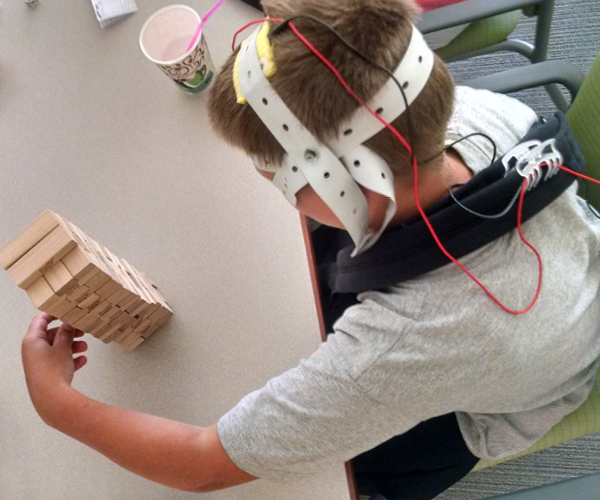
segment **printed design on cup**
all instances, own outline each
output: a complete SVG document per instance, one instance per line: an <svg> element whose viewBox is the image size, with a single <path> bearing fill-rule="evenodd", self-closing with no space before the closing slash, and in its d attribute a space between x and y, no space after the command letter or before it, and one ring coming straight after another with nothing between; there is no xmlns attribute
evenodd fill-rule
<svg viewBox="0 0 600 500"><path fill-rule="evenodd" d="M182 61L171 65L160 65L160 67L166 75L175 80L183 82L189 80L196 80L198 75L202 75L201 82L205 75L206 75L207 69L205 62L205 52L203 49L202 44L198 44L195 50Z"/></svg>

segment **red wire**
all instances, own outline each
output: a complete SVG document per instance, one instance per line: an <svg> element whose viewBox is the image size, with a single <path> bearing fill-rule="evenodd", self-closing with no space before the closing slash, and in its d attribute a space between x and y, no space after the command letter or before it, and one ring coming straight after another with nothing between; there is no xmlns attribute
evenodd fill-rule
<svg viewBox="0 0 600 500"><path fill-rule="evenodd" d="M534 298L530 304L524 309L517 311L510 309L505 306L476 278L459 262L447 251L440 241L425 213L420 203L418 195L418 167L416 159L413 156L414 182L414 196L417 207L436 243L447 258L448 258L464 272L500 307L507 312L516 315L523 314L531 310L539 298L542 282L543 269L541 257L539 253L525 238L522 232L521 225L523 201L527 185L527 178L523 184L519 201L518 211L517 226L520 238L535 254L537 258L539 266L539 272L538 285ZM351 96L356 100L393 133L403 144L412 156L412 148L398 131L370 108L361 98L357 96L333 65L302 35L291 22L289 26L303 43L335 74L337 78Z"/></svg>
<svg viewBox="0 0 600 500"><path fill-rule="evenodd" d="M560 165L557 166L557 167L571 174L582 178L600 185L600 181L597 180L579 173Z"/></svg>
<svg viewBox="0 0 600 500"><path fill-rule="evenodd" d="M282 22L285 20L281 18L263 18L261 19L255 20L247 24L234 33L234 36L232 42L232 51L235 50L235 44L236 38L238 34L246 29L250 26L258 23L262 23L266 21L271 21Z"/></svg>

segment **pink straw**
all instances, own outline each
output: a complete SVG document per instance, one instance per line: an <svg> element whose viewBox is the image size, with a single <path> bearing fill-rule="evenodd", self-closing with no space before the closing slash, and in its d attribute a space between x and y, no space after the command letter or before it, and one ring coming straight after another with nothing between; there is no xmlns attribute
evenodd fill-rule
<svg viewBox="0 0 600 500"><path fill-rule="evenodd" d="M190 50L195 44L199 36L204 23L208 20L217 9L223 4L225 0L218 0L212 8L202 17L200 22L192 39L186 51L186 52Z"/></svg>

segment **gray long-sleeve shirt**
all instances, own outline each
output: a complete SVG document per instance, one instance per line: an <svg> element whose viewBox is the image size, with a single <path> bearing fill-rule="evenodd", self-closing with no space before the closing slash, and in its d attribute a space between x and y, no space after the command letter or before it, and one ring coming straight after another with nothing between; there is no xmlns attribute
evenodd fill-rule
<svg viewBox="0 0 600 500"><path fill-rule="evenodd" d="M218 422L219 436L228 455L242 469L256 476L280 481L318 472L322 464L346 461L429 418L455 411L466 443L476 456L497 459L526 449L586 399L593 384L600 357L600 259L600 222L576 195L575 185L523 226L524 235L541 253L544 270L542 291L538 302L528 314L513 316L501 310L454 263L380 292L366 292L359 295L360 303L348 309L334 327L334 332L311 357L246 397ZM508 307L523 310L534 296L539 275L536 257L522 242L515 230L461 259L462 263ZM458 86L454 111L448 131L448 143L477 130L493 137L501 156L515 145L537 119L532 110L512 98ZM475 137L454 146L474 173L488 166L493 148L484 138Z"/></svg>

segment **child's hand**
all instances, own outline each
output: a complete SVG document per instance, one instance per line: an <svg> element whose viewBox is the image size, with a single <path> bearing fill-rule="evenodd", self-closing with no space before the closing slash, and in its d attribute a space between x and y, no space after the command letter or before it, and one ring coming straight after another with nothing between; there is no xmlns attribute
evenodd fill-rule
<svg viewBox="0 0 600 500"><path fill-rule="evenodd" d="M22 358L28 390L34 406L44 421L50 419L54 410L60 407L61 395L70 389L74 373L85 365L87 360L85 356L73 357L74 354L86 352L87 348L87 343L83 341L74 341L74 338L83 336L83 332L74 329L69 325L63 324L59 327L48 328L49 324L55 319L47 313L41 313L35 317L31 323L22 343Z"/></svg>

